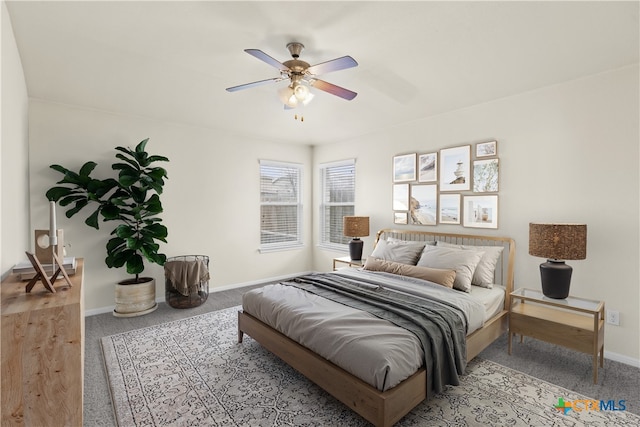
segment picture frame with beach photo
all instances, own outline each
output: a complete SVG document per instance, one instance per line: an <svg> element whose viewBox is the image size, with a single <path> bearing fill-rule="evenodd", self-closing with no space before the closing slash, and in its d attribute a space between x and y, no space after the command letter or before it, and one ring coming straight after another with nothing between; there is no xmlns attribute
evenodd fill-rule
<svg viewBox="0 0 640 427"><path fill-rule="evenodd" d="M407 212L394 212L394 224L400 224L404 225L408 224L408 220L407 219L408 217Z"/></svg>
<svg viewBox="0 0 640 427"><path fill-rule="evenodd" d="M461 224L460 213L460 206L461 195L456 193L452 194L439 194L439 211L438 220L440 224Z"/></svg>
<svg viewBox="0 0 640 427"><path fill-rule="evenodd" d="M399 155L393 157L393 182L410 182L416 180L416 153L410 153L412 154Z"/></svg>
<svg viewBox="0 0 640 427"><path fill-rule="evenodd" d="M431 152L433 153L420 154L418 157L418 182L430 182L437 181L438 173L438 152Z"/></svg>
<svg viewBox="0 0 640 427"><path fill-rule="evenodd" d="M471 174L471 144L462 146L444 149L440 149L440 191L465 191L470 190Z"/></svg>
<svg viewBox="0 0 640 427"><path fill-rule="evenodd" d="M411 224L420 225L437 225L437 184L420 184L418 185L411 185L411 190L409 206L409 216Z"/></svg>
<svg viewBox="0 0 640 427"><path fill-rule="evenodd" d="M392 204L392 209L395 211L409 211L409 184L393 184L392 195L393 199Z"/></svg>

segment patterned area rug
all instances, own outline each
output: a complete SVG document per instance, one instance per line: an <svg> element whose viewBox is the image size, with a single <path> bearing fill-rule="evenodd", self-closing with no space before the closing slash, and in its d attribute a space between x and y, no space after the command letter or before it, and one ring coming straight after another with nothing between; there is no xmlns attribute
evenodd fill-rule
<svg viewBox="0 0 640 427"><path fill-rule="evenodd" d="M241 344L237 344L237 312L240 306L211 313L103 338L102 343L108 377L118 425L127 426L368 426L367 422L246 336ZM488 361L477 358L470 363L460 386L447 388L444 392L419 405L399 422L397 426L640 426L640 417L625 411L600 410L564 411L556 409L560 398L569 403L586 397ZM579 408L590 408L580 403Z"/></svg>

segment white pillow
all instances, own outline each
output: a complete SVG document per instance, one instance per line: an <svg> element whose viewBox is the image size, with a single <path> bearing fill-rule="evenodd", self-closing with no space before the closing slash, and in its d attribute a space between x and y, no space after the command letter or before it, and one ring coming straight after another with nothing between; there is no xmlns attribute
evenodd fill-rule
<svg viewBox="0 0 640 427"><path fill-rule="evenodd" d="M456 276L453 287L455 289L466 292L470 292L471 288L471 283L476 267L485 252L438 246L432 246L426 245L417 264L416 265L426 267L444 269L452 269L456 271Z"/></svg>
<svg viewBox="0 0 640 427"><path fill-rule="evenodd" d="M467 250L483 251L484 254L477 266L472 279L472 284L491 289L495 280L495 271L496 267L504 248L501 246L484 246L458 245L445 242L438 242L438 246L445 247L452 247Z"/></svg>
<svg viewBox="0 0 640 427"><path fill-rule="evenodd" d="M415 242L396 240L392 241L384 240L379 240L370 257L406 264L415 265L425 245L425 242Z"/></svg>

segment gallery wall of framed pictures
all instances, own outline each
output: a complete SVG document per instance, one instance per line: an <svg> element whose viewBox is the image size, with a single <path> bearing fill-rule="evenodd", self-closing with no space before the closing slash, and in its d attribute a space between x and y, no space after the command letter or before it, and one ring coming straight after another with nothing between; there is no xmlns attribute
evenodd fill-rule
<svg viewBox="0 0 640 427"><path fill-rule="evenodd" d="M393 175L392 204L395 224L429 225L446 224L454 224L477 228L498 228L499 159L496 140L472 144L467 144L438 150L434 152L401 154L393 157Z"/></svg>

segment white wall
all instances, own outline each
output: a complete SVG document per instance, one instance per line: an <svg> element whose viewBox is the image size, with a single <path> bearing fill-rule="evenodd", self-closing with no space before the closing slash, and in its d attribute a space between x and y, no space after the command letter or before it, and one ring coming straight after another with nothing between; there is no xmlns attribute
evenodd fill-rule
<svg viewBox="0 0 640 427"><path fill-rule="evenodd" d="M638 67L631 67L421 120L337 144L312 148L250 140L212 130L195 128L31 100L27 125L27 96L21 64L4 2L2 6L2 149L1 266L4 273L32 246L33 229L48 227L45 192L60 176L47 167L54 162L77 168L86 160L96 160L102 173L108 174L116 145L132 145L150 136L149 151L170 157L169 178L163 199L165 224L169 227L169 244L162 249L169 256L193 253L208 254L212 260L212 288L315 269L329 271L334 252L315 248L319 204L310 197L317 188L318 163L356 157L356 214L370 215L372 230L392 226L391 195L391 159L395 154L428 151L497 138L500 161L500 228L491 233L513 237L517 241L516 287L539 287L538 259L527 254L529 221L586 222L589 228L587 260L569 262L574 268L572 294L605 300L608 308L621 311L621 326L606 326L606 350L639 361L639 184ZM258 254L259 218L258 163L259 158L299 162L310 168L304 177L305 199L305 248L297 251ZM90 310L113 306L113 283L122 279L123 271L106 269L103 260L109 227L97 232L81 223L80 217L66 219L59 208L59 226L64 229L69 254L86 258L86 308ZM162 268L152 265L147 272L158 280L158 295L162 295L164 284ZM487 231L442 225L445 230L482 233ZM373 236L365 239L365 254L371 250Z"/></svg>
<svg viewBox="0 0 640 427"><path fill-rule="evenodd" d="M112 176L111 169L117 145L133 147L148 136L147 152L167 156L171 162L161 165L167 169L169 178L161 199L164 207L163 220L169 231L168 243L160 250L168 256L202 254L210 256L211 288L256 281L310 270L312 260L311 229L311 210L305 208L304 229L305 247L298 250L262 254L258 253L260 219L259 158L301 163L309 171L311 167L311 147L279 144L264 141L246 140L222 132L118 115L32 100L30 104L30 148L32 229L48 227L46 192L62 176L48 167L56 163L77 171L85 161L92 160L98 163L96 171L100 177ZM64 215L64 208L58 207L58 227L63 229L68 255L85 258L85 299L87 311L113 306L114 283L127 278L125 269L109 269L104 265L105 245L115 223L105 223L98 232L82 223L88 214L81 213L68 220ZM158 298L165 295L163 269L155 264L145 268L145 275L156 277ZM304 174L304 189L311 186L311 174ZM304 195L305 206L311 207L311 195L308 190Z"/></svg>
<svg viewBox="0 0 640 427"><path fill-rule="evenodd" d="M474 229L450 225L437 226L452 232L504 235L515 238L517 249L515 287L540 288L538 265L545 260L528 255L528 222L582 222L588 225L587 260L567 262L574 268L571 291L573 295L606 301L606 308L620 311L620 326L606 326L605 350L637 364L640 358L638 309L640 304L639 268L639 100L638 67L634 66L558 85L406 124L387 131L336 144L314 147L314 163L316 170L319 163L356 157L356 214L371 216L371 230L394 226L391 207L392 175L392 159L394 155L414 152L425 153L443 148L497 139L500 162L499 230ZM314 262L316 269L330 269L333 252L319 249L315 251ZM365 254L371 251L373 240L373 236L365 239Z"/></svg>
<svg viewBox="0 0 640 427"><path fill-rule="evenodd" d="M3 0L1 7L2 67L0 92L1 96L1 155L0 167L1 197L0 220L0 274L7 275L15 263L25 258L24 252L33 238L29 228L30 219L28 185L28 96L22 66L6 4Z"/></svg>

